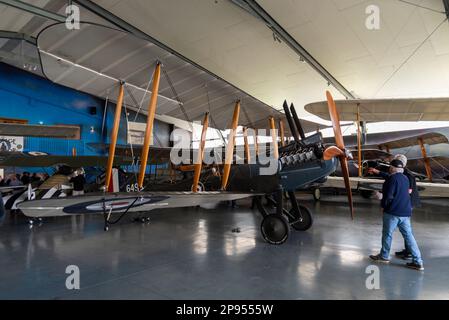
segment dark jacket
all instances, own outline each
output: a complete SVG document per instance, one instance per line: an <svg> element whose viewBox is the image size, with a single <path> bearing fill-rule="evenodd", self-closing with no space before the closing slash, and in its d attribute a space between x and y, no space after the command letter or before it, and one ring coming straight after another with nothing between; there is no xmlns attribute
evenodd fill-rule
<svg viewBox="0 0 449 320"><path fill-rule="evenodd" d="M84 190L84 186L86 182L84 175L82 175L80 174L70 179L70 182L73 183L73 189L76 191L82 191Z"/></svg>
<svg viewBox="0 0 449 320"><path fill-rule="evenodd" d="M421 202L416 182L416 178L411 171L406 168L404 170L404 175L408 178L409 182L409 188L413 191L410 193L412 208L417 208L421 207ZM383 172L381 172L383 171L379 172L379 176L385 179L389 178L389 173Z"/></svg>
<svg viewBox="0 0 449 320"><path fill-rule="evenodd" d="M396 173L389 176L385 181L382 192L383 196L381 203L382 209L383 207L385 213L393 215L400 216L404 217L411 216L412 211L411 202L411 198L409 194L409 180L404 174L400 173Z"/></svg>
<svg viewBox="0 0 449 320"><path fill-rule="evenodd" d="M421 207L421 203L419 193L416 182L416 178L411 171L406 168L404 170L404 175L409 179L410 187L412 191L410 195L411 199L412 208L417 208Z"/></svg>

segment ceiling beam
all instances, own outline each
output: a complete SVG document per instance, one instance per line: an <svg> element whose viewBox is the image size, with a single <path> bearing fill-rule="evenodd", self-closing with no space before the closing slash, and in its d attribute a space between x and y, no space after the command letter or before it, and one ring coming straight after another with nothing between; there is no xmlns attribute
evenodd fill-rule
<svg viewBox="0 0 449 320"><path fill-rule="evenodd" d="M31 43L30 44L36 45L37 44L37 40L36 38L26 34L18 32L10 31L0 30L0 38L5 38L24 41Z"/></svg>
<svg viewBox="0 0 449 320"><path fill-rule="evenodd" d="M449 20L449 0L442 0L444 5L446 16Z"/></svg>
<svg viewBox="0 0 449 320"><path fill-rule="evenodd" d="M41 8L28 3L17 0L0 0L0 3L5 5L10 6L23 11L49 19L55 21L60 22L64 22L66 21L66 17L50 11Z"/></svg>
<svg viewBox="0 0 449 320"><path fill-rule="evenodd" d="M330 84L336 88L340 93L348 99L355 99L354 95L348 90L328 71L303 47L273 18L254 0L230 0L235 5L237 1L244 4L236 4L241 8L245 9L247 12L249 7L252 11L248 13L255 14L266 23L269 28L285 43L294 51L296 52L301 59L303 59ZM448 2L449 0L443 0Z"/></svg>

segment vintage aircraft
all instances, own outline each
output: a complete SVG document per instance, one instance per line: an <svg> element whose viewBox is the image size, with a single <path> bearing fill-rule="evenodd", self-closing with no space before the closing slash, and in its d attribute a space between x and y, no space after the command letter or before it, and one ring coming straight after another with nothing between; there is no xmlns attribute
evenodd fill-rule
<svg viewBox="0 0 449 320"><path fill-rule="evenodd" d="M357 127L357 137L347 137L348 147L354 154L354 158L349 167L351 177L351 188L359 191L363 196L368 197L376 190L380 190L383 180L367 175L364 169L371 167L376 167L381 170L388 170L388 162L393 156L389 151L394 150L409 150L414 147L419 148L422 157L410 159L407 166L419 180L428 180L429 182L417 181L421 196L442 197L449 197L449 185L445 179L446 168L441 169L446 158L435 156L429 156L425 145L444 145L449 142L447 137L448 127L414 130L400 131L388 133L367 134L362 130L365 121L371 122L386 121L413 121L426 120L430 121L449 120L443 110L449 109L449 100L445 98L438 99L390 99L368 100L350 100L336 101L337 108L342 115L343 121L356 121ZM326 120L330 118L324 113L326 102L317 102L305 106L306 110ZM338 176L329 178L322 188L343 188L343 179ZM438 169L443 173L436 179L432 173ZM320 192L318 190L316 199L319 199Z"/></svg>
<svg viewBox="0 0 449 320"><path fill-rule="evenodd" d="M298 204L294 192L298 189L323 180L336 169L338 158L346 169L348 155L345 149L335 105L329 104L337 145L328 146L324 144L320 134L286 144L281 138L281 148L277 146L275 123L283 114L175 53L153 43L132 36L121 30L83 22L78 30L69 30L62 24L56 24L48 27L39 34L37 41L43 75L56 83L80 90L116 103L114 119L109 140L103 191L75 197L69 195L63 198L31 199L18 204L18 208L28 217L37 218L91 213L104 215L105 231L129 212L145 212L159 208L174 208L198 205L207 202L219 202L254 197L255 203L264 217L261 226L262 235L268 243L281 244L288 238L290 226L298 230L306 230L313 224L312 216L309 210ZM156 116L163 117L183 118L190 123L204 116L202 137L196 163L187 169L193 174L184 191L174 190L174 186L158 187L145 182L148 159L153 153L150 148L154 120ZM111 192L112 180L115 155L121 151L116 145L122 107L126 114L129 109L144 113L147 119L143 145L140 153L136 188L131 192ZM250 161L247 152L245 164L233 165L235 137L238 125L256 129L267 127L267 117L271 117L269 123L273 146L267 156L275 165L272 174L260 174L267 169L267 164L260 161L266 154L262 151ZM209 121L215 129L231 128L224 157L224 164L213 166L203 165L205 140ZM202 190L198 186L209 172L216 172ZM351 190L348 190L350 211L353 215ZM265 196L275 207L263 205ZM284 191L289 194L289 205L284 200ZM232 114L232 126L227 124ZM345 178L349 187L349 177L346 173ZM240 101L243 107L240 119ZM334 101L328 92L328 99ZM116 220L111 217L117 213Z"/></svg>
<svg viewBox="0 0 449 320"><path fill-rule="evenodd" d="M276 163L275 173L265 175L261 174L266 165L261 163L232 165L234 148L234 137L238 123L240 108L240 100L235 103L231 132L226 151L226 158L220 174L221 188L216 191L198 191L194 186L198 184L201 175L205 141L208 123L208 114L205 115L202 138L199 153L199 160L196 164L192 191L146 191L143 184L150 145L154 115L156 108L159 78L161 65L157 63L154 75L152 95L148 109L149 113L142 152L138 181L139 191L127 193L115 193L107 192L110 183L123 98L119 97L111 137L105 182L105 192L88 194L84 196L30 200L19 204L18 208L28 217L38 218L56 216L67 216L91 213L103 214L106 230L129 212L145 212L155 209L197 206L202 203L234 200L249 197L255 197L257 206L264 218L261 225L262 237L271 244L281 244L287 240L291 226L297 230L306 230L311 227L313 221L310 211L299 205L294 192L317 181L321 181L336 169L336 157L340 160L344 173L345 181L349 186L349 177L347 167L348 154L346 153L337 112L330 93L327 94L336 140L336 146L324 146L320 134L298 140L278 149L277 138L272 139L274 145L271 156ZM269 197L274 205L276 212L271 212L262 202L263 195ZM289 194L290 208L285 206L283 196L285 191ZM351 189L348 189L349 204L352 216L353 210ZM120 214L112 221L111 214ZM270 122L273 130L274 119L270 118ZM123 82L119 93L123 95ZM287 117L291 125L291 118L288 113Z"/></svg>

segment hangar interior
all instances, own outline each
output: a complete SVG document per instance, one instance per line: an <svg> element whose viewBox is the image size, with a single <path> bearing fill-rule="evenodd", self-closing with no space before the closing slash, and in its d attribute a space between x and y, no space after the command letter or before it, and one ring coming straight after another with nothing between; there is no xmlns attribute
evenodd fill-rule
<svg viewBox="0 0 449 320"><path fill-rule="evenodd" d="M0 299L387 299L449 299L449 214L449 2L445 0L320 0L106 0L0 0L0 256ZM413 246L394 231L389 261L369 258L379 252L388 206L398 195L386 199L385 186L393 167L409 173L408 206L413 207L412 224L422 261L413 248L406 256L394 252ZM78 271L78 279L68 283L72 266ZM372 271L380 277L369 283ZM397 155L404 155L397 168Z"/></svg>

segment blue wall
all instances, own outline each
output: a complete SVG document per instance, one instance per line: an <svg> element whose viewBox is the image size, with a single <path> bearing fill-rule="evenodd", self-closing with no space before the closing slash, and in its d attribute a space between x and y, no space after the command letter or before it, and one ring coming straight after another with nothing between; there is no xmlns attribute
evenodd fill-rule
<svg viewBox="0 0 449 320"><path fill-rule="evenodd" d="M8 65L0 63L0 117L9 118L25 119L31 124L38 124L53 125L57 124L76 125L81 126L81 140L69 140L49 138L25 138L24 151L38 151L58 155L71 155L72 147L76 147L78 155L95 155L101 153L87 146L88 143L108 142L107 137L101 137L101 131L104 108L104 100L92 96L60 85L55 84L48 80ZM114 105L109 105L105 132L109 132L112 125ZM122 118L118 144L126 144L126 128L124 124L124 114ZM97 115L92 115L88 112L90 107L96 107ZM94 133L91 132L91 127L94 127Z"/></svg>
<svg viewBox="0 0 449 320"><path fill-rule="evenodd" d="M0 62L0 117L27 120L29 124L38 124L53 125L60 124L81 126L81 140L70 140L50 138L25 137L24 146L24 152L35 151L44 152L55 155L71 155L73 146L77 149L77 155L102 155L101 151L94 149L87 144L92 143L108 143L114 115L115 104L109 102L103 137L101 133L105 103L105 100L54 83L46 79ZM155 140L155 145L169 147L169 125L155 120L154 127L154 133L158 136ZM117 144L126 144L126 121L123 111L121 121L118 140ZM137 121L146 122L146 116L139 115ZM90 115L90 107L96 107L96 115ZM130 111L130 118L134 119L135 112ZM91 133L91 127L95 129ZM157 141L161 141L160 145Z"/></svg>

